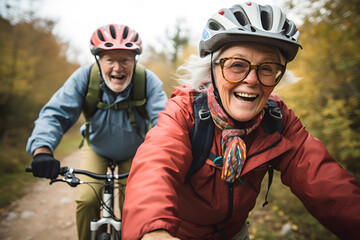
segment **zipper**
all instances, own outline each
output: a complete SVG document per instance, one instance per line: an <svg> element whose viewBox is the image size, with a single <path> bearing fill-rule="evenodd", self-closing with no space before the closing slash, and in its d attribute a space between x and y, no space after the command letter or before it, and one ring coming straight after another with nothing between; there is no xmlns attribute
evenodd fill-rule
<svg viewBox="0 0 360 240"><path fill-rule="evenodd" d="M262 153L274 147L280 143L282 139L282 135L279 139L270 145L266 147L265 148L260 150L257 152L247 156L246 159L247 160L248 160L253 157Z"/></svg>

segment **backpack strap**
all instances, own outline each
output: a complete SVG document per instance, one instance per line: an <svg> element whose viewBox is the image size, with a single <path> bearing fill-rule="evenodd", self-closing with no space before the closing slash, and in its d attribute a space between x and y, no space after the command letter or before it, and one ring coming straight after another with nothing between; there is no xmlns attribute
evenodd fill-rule
<svg viewBox="0 0 360 240"><path fill-rule="evenodd" d="M96 112L97 108L97 104L101 98L102 94L100 87L101 80L100 73L98 65L95 63L91 66L90 71L88 77L86 93L85 98L83 104L83 112L85 119L85 129L84 136L80 143L79 148L83 146L85 138L89 146L90 145L89 141L90 117Z"/></svg>
<svg viewBox="0 0 360 240"><path fill-rule="evenodd" d="M146 75L145 68L137 64L135 69L134 76L133 81L132 79L133 85L133 87L131 93L131 97L132 101L131 101L136 109L142 117L143 118L148 120L149 124L148 128L149 130L152 126L150 119L145 108L147 99L146 98ZM135 116L132 110L132 108L128 108L129 116L131 125L138 133L144 140L145 138L145 134L147 133L143 133L137 125L136 122Z"/></svg>
<svg viewBox="0 0 360 240"><path fill-rule="evenodd" d="M268 100L266 104L267 106L265 113L264 118L262 122L262 126L264 130L267 134L272 134L277 131L277 132L282 133L283 131L282 121L281 123L282 116L281 109L277 106L276 102L272 100ZM268 188L265 197L265 201L262 206L265 207L268 203L268 196L273 179L274 171L274 167L273 169L272 164L269 164L268 169Z"/></svg>
<svg viewBox="0 0 360 240"><path fill-rule="evenodd" d="M137 110L143 118L149 119L145 106L146 100L146 75L145 68L137 64L134 75L133 83L134 85L131 94L131 98L132 100L140 102L142 104L138 104L136 107Z"/></svg>
<svg viewBox="0 0 360 240"><path fill-rule="evenodd" d="M97 109L97 104L100 100L101 98L102 92L99 86L101 82L100 73L98 65L94 63L91 67L88 80L87 89L83 106L83 113L87 121L96 111Z"/></svg>
<svg viewBox="0 0 360 240"><path fill-rule="evenodd" d="M266 104L267 108L265 109L265 113L264 118L261 125L266 133L268 134L272 134L277 131L277 132L282 133L283 131L283 127L281 121L282 117L281 110L273 100L268 100Z"/></svg>
<svg viewBox="0 0 360 240"><path fill-rule="evenodd" d="M199 170L204 164L209 155L211 147L213 141L214 131L214 124L212 120L208 105L207 96L206 92L196 95L194 102L194 116L195 122L193 127L190 133L190 137L192 148L192 153L193 159L190 167L185 177L185 182L187 182L193 174Z"/></svg>

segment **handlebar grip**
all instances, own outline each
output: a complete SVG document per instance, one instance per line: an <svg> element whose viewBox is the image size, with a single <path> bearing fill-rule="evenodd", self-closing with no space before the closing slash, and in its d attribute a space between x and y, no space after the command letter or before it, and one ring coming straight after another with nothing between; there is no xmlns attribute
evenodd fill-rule
<svg viewBox="0 0 360 240"><path fill-rule="evenodd" d="M68 167L61 167L59 171L60 176L61 175L63 175L68 171Z"/></svg>
<svg viewBox="0 0 360 240"><path fill-rule="evenodd" d="M69 167L61 167L59 171L59 174L65 174L67 172L68 168ZM25 171L26 172L33 172L32 166L26 166Z"/></svg>

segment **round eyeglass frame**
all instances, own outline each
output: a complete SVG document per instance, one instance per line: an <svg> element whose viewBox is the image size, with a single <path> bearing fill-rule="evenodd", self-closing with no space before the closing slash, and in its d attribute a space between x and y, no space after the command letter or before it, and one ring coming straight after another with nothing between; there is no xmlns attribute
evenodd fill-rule
<svg viewBox="0 0 360 240"><path fill-rule="evenodd" d="M252 69L254 69L256 72L257 77L260 83L264 86L269 87L273 87L277 85L280 81L285 72L286 68L286 65L283 65L279 63L271 62L265 62L255 65L251 64L251 62L245 59L237 57L228 57L224 58L221 58L214 61L212 62L215 64L220 64L223 78L228 82L233 83L237 83L242 81L248 76ZM231 60L229 59L235 59L244 61L248 63L249 65L249 69L248 71L243 78L237 81L231 81L226 78L224 72L224 65L227 60ZM264 64L269 64L269 63L277 65L281 70L281 74L275 79L275 83L272 85L268 85L263 83L260 78L258 72L259 67Z"/></svg>

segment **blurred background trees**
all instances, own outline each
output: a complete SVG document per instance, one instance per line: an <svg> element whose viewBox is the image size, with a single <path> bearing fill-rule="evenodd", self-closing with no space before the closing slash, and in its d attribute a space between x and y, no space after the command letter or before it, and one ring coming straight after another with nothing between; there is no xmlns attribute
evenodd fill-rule
<svg viewBox="0 0 360 240"><path fill-rule="evenodd" d="M304 0L292 0L286 2L287 13L301 17L300 32L300 42L304 49L299 51L297 58L287 66L300 80L294 83L280 85L276 90L300 118L308 130L325 144L330 152L340 164L360 181L360 83L358 79L360 75L360 0L332 0L326 1ZM0 17L0 149L0 195L9 190L9 181L1 181L8 176L14 174L23 175L23 167L32 160L25 152L25 145L33 127L33 123L41 108L79 65L69 61L65 55L68 45L52 34L52 29L57 24L53 20L39 19L31 15L14 22L7 18ZM250 216L252 238L261 239L337 239L307 213L302 205L279 180L276 176L269 195L270 205L264 208L260 207L264 198L260 196L258 205ZM197 54L197 47L190 44L189 28L184 20L179 19L171 32L167 31L158 46L149 46L140 59L141 63L156 73L164 83L164 89L169 97L177 83L174 79L176 68L180 65L192 54ZM290 230L282 234L283 226L290 226ZM0 198L0 208L2 203Z"/></svg>
<svg viewBox="0 0 360 240"><path fill-rule="evenodd" d="M302 16L303 22L299 29L300 33L300 42L304 49L299 51L297 58L287 66L291 69L300 80L293 84L280 86L276 91L294 111L311 134L321 140L335 159L360 182L360 50L360 2L356 0L338 0L322 1L308 0L304 1L293 0L286 3L293 15ZM257 221L262 218L253 216L256 239L338 239L320 225L314 218L309 215L298 199L276 179L273 187L270 191L270 198L272 202L267 211L258 206L254 211L254 215L259 214L263 219L263 223ZM278 234L288 223L291 229L284 235ZM272 233L274 227L278 229L277 235ZM270 227L266 222L273 222ZM265 210L267 215L262 215Z"/></svg>
<svg viewBox="0 0 360 240"><path fill-rule="evenodd" d="M319 7L315 9L311 8L315 3L319 5L319 1L310 0L306 1L289 1L293 7L301 5L303 9L313 9L312 13L304 17L304 22L300 28L300 41L304 49L299 51L298 57L289 66L301 80L291 86L279 90L280 94L293 109L311 133L325 144L334 158L341 162L342 166L349 171L360 181L360 62L360 2L352 0L341 0L321 1Z"/></svg>
<svg viewBox="0 0 360 240"><path fill-rule="evenodd" d="M0 173L18 171L18 164L25 160L26 158L23 152L27 138L30 134L34 122L40 109L78 66L78 64L68 62L66 57L63 53L67 46L65 43L58 42L55 36L50 33L55 23L49 20L35 19L19 22L14 25L5 19L0 18L0 51L2 56L0 59L0 130L0 162L1 166Z"/></svg>

